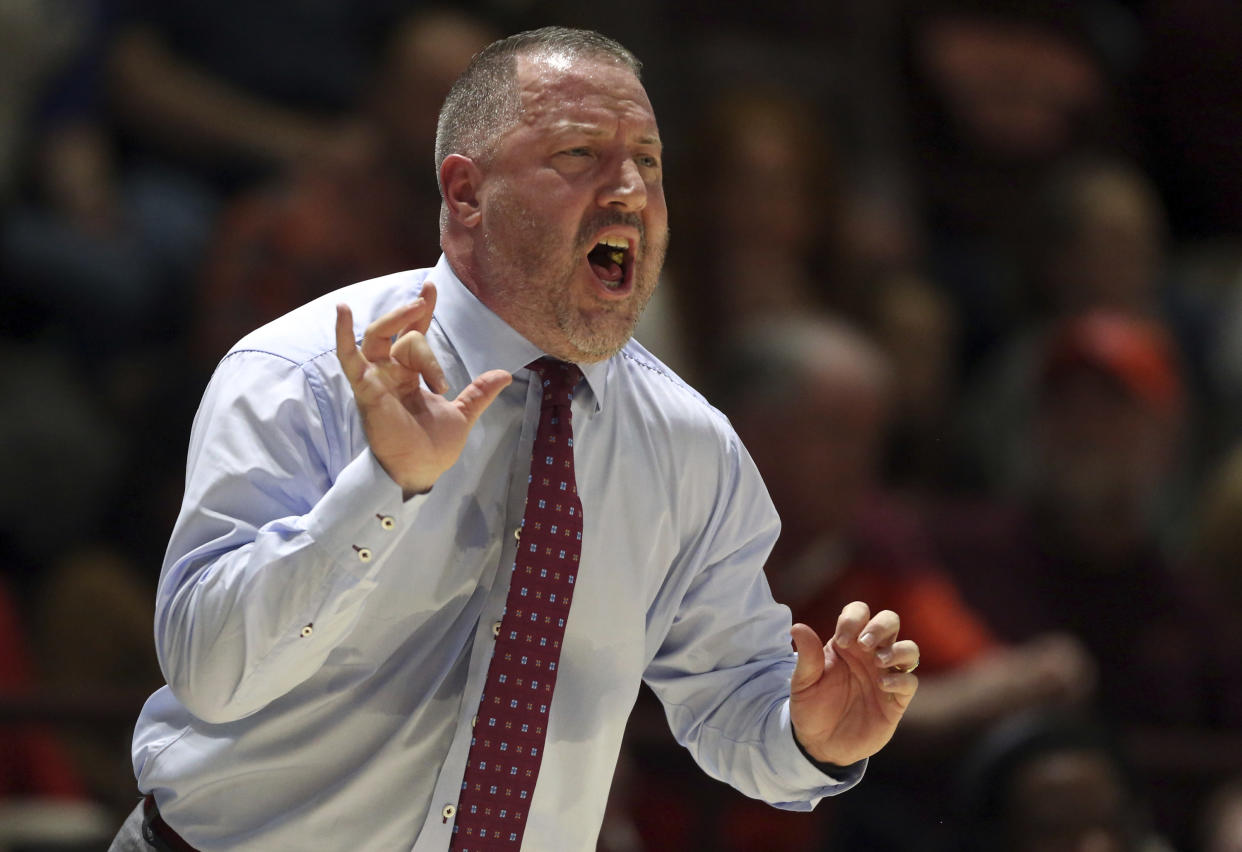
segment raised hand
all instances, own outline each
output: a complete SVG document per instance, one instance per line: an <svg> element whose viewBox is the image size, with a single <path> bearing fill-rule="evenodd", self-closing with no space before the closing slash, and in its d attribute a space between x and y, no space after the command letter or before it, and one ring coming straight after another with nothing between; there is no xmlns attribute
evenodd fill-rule
<svg viewBox="0 0 1242 852"><path fill-rule="evenodd" d="M371 450L383 468L402 488L406 497L425 492L459 457L471 426L513 378L506 370L490 370L477 377L450 401L444 395L449 389L445 376L425 336L434 313L436 287L429 281L424 284L419 297L405 307L391 311L368 325L359 348L355 341L351 309L346 304L338 304L336 325L337 355L352 388Z"/></svg>
<svg viewBox="0 0 1242 852"><path fill-rule="evenodd" d="M845 766L874 754L889 741L917 688L917 677L911 673L918 663L919 649L912 640L896 641L900 621L895 613L885 610L872 617L866 603L854 602L843 608L832 639L824 645L814 630L805 624L795 624L791 634L799 657L791 681L791 717L795 735L806 751L819 761Z"/></svg>

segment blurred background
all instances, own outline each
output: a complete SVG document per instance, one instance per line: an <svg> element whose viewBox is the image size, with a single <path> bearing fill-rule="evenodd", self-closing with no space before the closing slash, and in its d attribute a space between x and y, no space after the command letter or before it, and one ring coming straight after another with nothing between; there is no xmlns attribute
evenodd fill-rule
<svg viewBox="0 0 1242 852"><path fill-rule="evenodd" d="M781 3L635 0L619 8L561 0L482 0L448 6L393 0L0 0L0 851L102 849L136 799L128 742L141 701L162 683L151 640L155 581L180 498L189 424L213 364L241 334L317 295L363 278L436 263L438 202L432 156L435 116L450 82L477 49L500 34L551 23L598 28L638 54L662 129L673 240L665 276L637 337L727 412L759 465L785 524L767 569L777 598L824 631L849 599L895 609L923 648L921 691L894 743L874 759L862 786L806 815L777 812L703 776L668 734L659 705L645 692L635 710L600 845L602 852L820 850L1242 851L1242 106L1242 5L1235 0L791 0Z"/></svg>

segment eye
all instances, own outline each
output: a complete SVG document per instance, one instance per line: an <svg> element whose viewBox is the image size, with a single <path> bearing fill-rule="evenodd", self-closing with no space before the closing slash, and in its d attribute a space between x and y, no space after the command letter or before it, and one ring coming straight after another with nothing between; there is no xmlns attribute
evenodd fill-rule
<svg viewBox="0 0 1242 852"><path fill-rule="evenodd" d="M592 149L586 146L578 146L560 152L561 154L572 157L588 157L593 155Z"/></svg>
<svg viewBox="0 0 1242 852"><path fill-rule="evenodd" d="M660 161L658 157L654 155L638 155L635 159L638 164L645 168L659 169L660 165Z"/></svg>

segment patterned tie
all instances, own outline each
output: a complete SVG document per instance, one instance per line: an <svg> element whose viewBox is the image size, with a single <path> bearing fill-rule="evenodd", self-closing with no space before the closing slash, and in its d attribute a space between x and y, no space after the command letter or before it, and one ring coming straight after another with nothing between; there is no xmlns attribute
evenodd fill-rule
<svg viewBox="0 0 1242 852"><path fill-rule="evenodd" d="M576 366L544 357L529 366L542 378L543 392L540 420L534 444L526 502L508 596L476 719L450 848L456 852L485 852L520 849L526 818L539 770L562 641L569 612L581 548L582 514L574 473L572 425L570 403L581 373Z"/></svg>

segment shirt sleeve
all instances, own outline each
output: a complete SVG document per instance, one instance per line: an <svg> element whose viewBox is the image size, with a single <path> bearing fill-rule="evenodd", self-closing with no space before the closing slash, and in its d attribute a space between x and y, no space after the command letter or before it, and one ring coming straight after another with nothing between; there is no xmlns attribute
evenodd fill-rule
<svg viewBox="0 0 1242 852"><path fill-rule="evenodd" d="M753 797L787 810L809 810L823 797L842 792L860 781L866 761L829 775L802 754L794 738L789 707L789 686L796 659L791 647L789 610L773 600L762 566L780 530L776 513L751 459L734 436L722 460L716 502L708 523L690 543L671 576L686 579L671 583L662 593L679 596L669 628L643 677L663 703L672 732L706 773Z"/></svg>
<svg viewBox="0 0 1242 852"><path fill-rule="evenodd" d="M264 352L242 351L225 357L209 384L192 428L184 501L165 558L156 601L156 645L161 666L171 690L189 711L212 724L232 721L254 713L314 675L357 620L387 552L418 513L420 496L403 504L401 491L366 447L355 453L348 422L322 376L308 374L301 366Z"/></svg>

